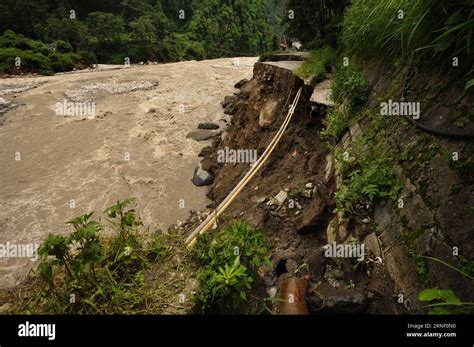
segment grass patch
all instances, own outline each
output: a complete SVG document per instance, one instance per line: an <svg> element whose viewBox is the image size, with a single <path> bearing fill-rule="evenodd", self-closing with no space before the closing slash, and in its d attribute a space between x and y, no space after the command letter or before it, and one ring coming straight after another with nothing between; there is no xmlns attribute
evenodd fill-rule
<svg viewBox="0 0 474 347"><path fill-rule="evenodd" d="M466 63L461 63L468 66L472 60L467 58L473 55L472 36L474 28L474 13L472 9L472 1L466 0L454 1L438 0L396 0L390 1L368 0L353 2L346 12L343 27L343 43L348 50L362 57L369 58L377 57L389 62L406 61L413 55L415 64L426 65L436 59L440 61L445 58L447 62L454 56L463 57ZM449 67L446 62L444 66Z"/></svg>
<svg viewBox="0 0 474 347"><path fill-rule="evenodd" d="M304 79L311 78L311 85L315 85L320 82L324 80L326 73L331 72L332 66L336 58L336 51L329 47L325 47L318 50L312 51L310 59L304 62L302 66L296 70L296 74Z"/></svg>
<svg viewBox="0 0 474 347"><path fill-rule="evenodd" d="M321 138L331 147L338 143L343 134L345 133L358 113L360 106L364 105L367 101L370 87L368 82L360 71L354 68L344 67L340 67L335 74L334 81L332 87L332 98L336 103L336 107L329 110L323 122L324 128L320 133Z"/></svg>

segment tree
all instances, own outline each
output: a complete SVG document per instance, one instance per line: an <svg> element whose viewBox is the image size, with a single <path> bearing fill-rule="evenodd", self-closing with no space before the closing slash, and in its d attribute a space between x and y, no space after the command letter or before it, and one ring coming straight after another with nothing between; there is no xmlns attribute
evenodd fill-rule
<svg viewBox="0 0 474 347"><path fill-rule="evenodd" d="M96 38L99 43L115 43L120 42L125 29L123 19L119 16L115 15L111 13L97 12L93 12L88 14L87 20L87 24L90 34Z"/></svg>
<svg viewBox="0 0 474 347"><path fill-rule="evenodd" d="M37 25L38 32L42 31L41 37L44 42L51 42L56 40L60 40L69 42L76 51L81 45L85 39L87 32L87 28L85 24L77 19L63 18L50 17L46 22L45 26Z"/></svg>
<svg viewBox="0 0 474 347"><path fill-rule="evenodd" d="M129 24L132 31L132 36L134 40L140 43L145 47L149 47L152 44L156 42L157 38L156 34L156 30L152 19L148 16L142 16L137 19Z"/></svg>
<svg viewBox="0 0 474 347"><path fill-rule="evenodd" d="M342 26L344 8L349 4L349 0L289 0L287 9L288 13L285 21L288 25L287 34L307 44L311 44L314 46L320 46L325 44L336 45ZM294 17L289 17L290 11Z"/></svg>

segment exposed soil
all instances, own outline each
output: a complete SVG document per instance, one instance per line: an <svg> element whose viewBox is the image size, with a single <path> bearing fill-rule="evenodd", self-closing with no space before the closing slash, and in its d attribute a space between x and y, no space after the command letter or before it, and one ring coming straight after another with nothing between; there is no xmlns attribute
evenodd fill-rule
<svg viewBox="0 0 474 347"><path fill-rule="evenodd" d="M240 194L226 211L226 218L238 218L249 222L255 227L263 227L267 232L271 248L271 265L261 273L269 294L275 291L281 275L288 274L308 280L308 302L311 312L338 313L393 313L401 311L393 305L391 289L392 285L386 271L376 258L371 249L368 250L367 261L354 270L354 264L348 259L327 259L322 252L322 247L328 242L326 232L334 205L332 197L335 189L334 175L327 177L326 172L328 150L318 137L324 111L312 112L310 99L313 89L292 73L284 62L257 64L254 71L254 78L242 87L236 102L237 114L233 117L231 126L225 138L216 149L256 149L260 155L268 145L283 121L290 104L300 85L305 89L292 121L279 144L263 168ZM209 195L218 205L237 184L249 169L249 164L222 164L217 162L217 151L207 154L203 166L216 177ZM271 101L277 104L273 111L277 113L276 119L270 127L263 129L259 124L260 111ZM273 197L279 195L287 195L287 200L280 206L271 203ZM359 235L353 236L364 236L364 228L354 228ZM333 307L324 306L332 301ZM290 200L294 202L294 206L289 205Z"/></svg>

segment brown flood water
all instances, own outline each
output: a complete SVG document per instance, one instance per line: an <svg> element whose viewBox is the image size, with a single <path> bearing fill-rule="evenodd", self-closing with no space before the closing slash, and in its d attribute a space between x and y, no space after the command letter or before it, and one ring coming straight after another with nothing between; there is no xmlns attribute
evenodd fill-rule
<svg viewBox="0 0 474 347"><path fill-rule="evenodd" d="M137 197L137 209L144 222L151 230L164 229L180 220L186 219L190 209L202 209L207 205L206 188L195 187L190 180L198 160L197 153L210 142L197 142L185 137L201 122L209 121L224 125L220 119L225 118L220 102L235 91L233 85L241 79L251 77L255 58L231 58L197 62L193 61L160 65L139 66L126 69L63 74L50 77L9 78L0 80L0 97L20 105L1 117L6 120L0 128L0 244L39 243L50 233L67 234L70 230L65 221L90 211L95 211L97 219L103 210L119 199ZM0 288L11 286L35 264L30 259L0 258ZM96 117L90 119L83 117L63 117L55 113L55 104L64 100L66 96L73 101L94 100ZM24 91L12 91L16 87L24 88L32 85L37 87ZM185 208L180 208L180 199L184 200Z"/></svg>

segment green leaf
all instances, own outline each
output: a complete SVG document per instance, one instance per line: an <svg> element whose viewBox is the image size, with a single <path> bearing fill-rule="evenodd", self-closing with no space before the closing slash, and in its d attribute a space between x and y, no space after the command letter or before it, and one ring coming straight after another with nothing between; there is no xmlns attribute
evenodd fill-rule
<svg viewBox="0 0 474 347"><path fill-rule="evenodd" d="M427 301L440 300L447 304L456 305L460 305L461 303L460 299L456 296L452 290L448 289L441 290L437 289L423 289L419 294L419 300L422 301Z"/></svg>
<svg viewBox="0 0 474 347"><path fill-rule="evenodd" d="M40 275L43 279L44 280L48 282L52 282L53 278L53 263L49 261L45 261L47 262L41 262L39 266L38 267L38 271Z"/></svg>
<svg viewBox="0 0 474 347"><path fill-rule="evenodd" d="M419 299L421 301L431 301L436 299L440 299L441 297L440 291L437 289L423 289L419 294L418 300Z"/></svg>
<svg viewBox="0 0 474 347"><path fill-rule="evenodd" d="M471 79L471 80L467 82L465 87L465 91L474 86L474 79Z"/></svg>
<svg viewBox="0 0 474 347"><path fill-rule="evenodd" d="M440 290L440 294L442 298L446 303L450 304L457 305L461 303L460 299L456 296L452 290Z"/></svg>
<svg viewBox="0 0 474 347"><path fill-rule="evenodd" d="M243 300L247 300L246 295L247 294L243 291L240 292L240 296Z"/></svg>

